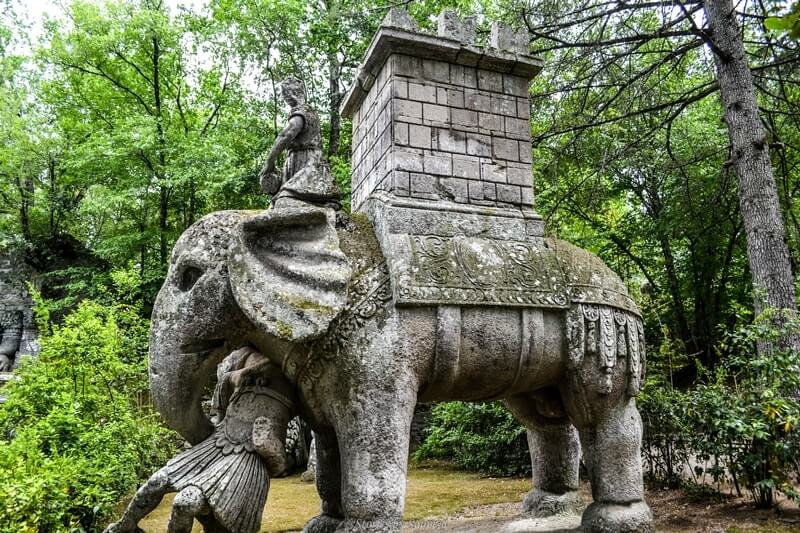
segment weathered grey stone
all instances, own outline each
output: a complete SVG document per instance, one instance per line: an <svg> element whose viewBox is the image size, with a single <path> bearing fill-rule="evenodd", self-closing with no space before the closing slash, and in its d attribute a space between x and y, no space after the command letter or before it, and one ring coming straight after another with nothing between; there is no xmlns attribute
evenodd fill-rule
<svg viewBox="0 0 800 533"><path fill-rule="evenodd" d="M450 80L452 84L459 87L476 88L477 86L477 77L476 69L472 67L468 67L461 65L451 65L450 72L451 77Z"/></svg>
<svg viewBox="0 0 800 533"><path fill-rule="evenodd" d="M358 212L351 218L314 205L285 205L262 213L224 212L206 216L180 237L153 312L150 371L154 402L168 423L196 443L212 431L199 406L201 391L223 353L250 344L270 359L296 390L303 416L315 433L321 514L308 522L304 532L400 532L410 428L417 401L502 399L529 431L535 489L525 498L528 511L539 515L569 510L579 500L576 492L580 437L595 501L582 518L589 531L649 531L653 520L644 502L640 457L641 423L634 403L644 376L645 352L641 317L621 280L594 256L562 241L543 237L543 220L531 209L530 137L523 138L518 100L527 84L539 63L518 53L465 46L457 40L381 27L360 70L377 80L366 90L362 81L347 96L342 111L356 116L353 205ZM484 138L479 135L479 112L514 119ZM458 93L477 87L495 109L468 109ZM181 502L198 508L199 495L189 493ZM436 83L434 92L412 85L425 80ZM389 106L393 113L381 116L382 106Z"/></svg>
<svg viewBox="0 0 800 533"><path fill-rule="evenodd" d="M427 80L446 83L449 82L449 65L447 62L430 59L422 59L422 77Z"/></svg>
<svg viewBox="0 0 800 533"><path fill-rule="evenodd" d="M408 203L408 208L375 199L368 203L375 230L365 221L341 223L338 240L353 269L347 306L322 336L307 342L291 342L289 333L270 324L294 319L281 310L273 317L249 309L253 301L232 296L249 279L238 274L239 242L246 243L254 259L261 261L278 242L295 251L285 256L294 258L315 231L296 228L281 235L257 222L265 215L231 212L208 215L179 239L170 272L155 305L150 369L154 400L168 422L188 436L202 435L202 420L194 416L207 369L212 371L221 351L247 342L269 356L298 390L304 415L319 436L336 434L337 445L317 443L317 483L323 500L323 516L309 523L308 531L341 520L338 527L359 531L399 531L410 420L417 400L508 398L510 409L536 433L551 423L575 424L583 442L596 501L583 523L602 532L605 523L646 528L650 522L642 498L639 421L631 395L637 393L644 365L641 320L621 281L593 256L561 241L528 236L528 222L520 211L461 207L463 212L425 208L438 202ZM565 454L554 467L536 466L542 488L566 503L572 497L554 489L568 487L577 462L574 454ZM558 439L539 443L544 454L531 456L535 462L566 445ZM321 277L327 266L309 268L293 262L292 271ZM341 486L339 464L356 483ZM184 264L202 270L198 275L183 276ZM324 284L302 281L312 295ZM305 304L292 313L314 312L314 306ZM267 261L274 268L281 268L281 261Z"/></svg>
<svg viewBox="0 0 800 533"><path fill-rule="evenodd" d="M528 34L523 30L517 31L502 23L498 22L494 22L491 26L490 33L490 46L499 50L503 50L519 54L528 54Z"/></svg>
<svg viewBox="0 0 800 533"><path fill-rule="evenodd" d="M492 156L491 147L492 138L488 135L468 133L467 136L466 154L488 158Z"/></svg>
<svg viewBox="0 0 800 533"><path fill-rule="evenodd" d="M530 101L526 98L517 98L517 117L524 119L530 119Z"/></svg>
<svg viewBox="0 0 800 533"><path fill-rule="evenodd" d="M491 99L490 95L472 90L466 90L465 95L464 106L468 109L487 112L491 110Z"/></svg>
<svg viewBox="0 0 800 533"><path fill-rule="evenodd" d="M488 182L483 182L483 199L490 200L497 200L497 195L496 184Z"/></svg>
<svg viewBox="0 0 800 533"><path fill-rule="evenodd" d="M475 180L480 180L480 166L479 159L476 157L454 155L452 160L453 166L453 176Z"/></svg>
<svg viewBox="0 0 800 533"><path fill-rule="evenodd" d="M453 108L451 111L451 119L453 124L468 128L476 128L478 125L478 115L476 111L470 110Z"/></svg>
<svg viewBox="0 0 800 533"><path fill-rule="evenodd" d="M305 482L314 482L316 479L316 439L312 439L309 452L309 458L306 470L301 476L301 480Z"/></svg>
<svg viewBox="0 0 800 533"><path fill-rule="evenodd" d="M23 316L22 311L2 311L0 314L0 331L2 334L0 341L0 372L9 372L13 368L15 360L21 344L23 329Z"/></svg>
<svg viewBox="0 0 800 533"><path fill-rule="evenodd" d="M506 183L506 166L492 163L483 163L481 166L481 179L488 182L501 183Z"/></svg>
<svg viewBox="0 0 800 533"><path fill-rule="evenodd" d="M526 166L509 165L506 170L507 183L522 186L531 186L531 179L530 168Z"/></svg>
<svg viewBox="0 0 800 533"><path fill-rule="evenodd" d="M479 128L486 130L490 132L502 132L504 128L503 127L503 117L498 115L487 113L480 112L478 120Z"/></svg>
<svg viewBox="0 0 800 533"><path fill-rule="evenodd" d="M422 197L437 197L436 178L426 174L416 173L410 173L410 188L411 194L415 196L426 195Z"/></svg>
<svg viewBox="0 0 800 533"><path fill-rule="evenodd" d="M464 95L464 91L460 89L447 89L447 98L446 102L448 106L461 108L465 106Z"/></svg>
<svg viewBox="0 0 800 533"><path fill-rule="evenodd" d="M446 125L449 121L449 108L445 106L425 103L423 106L423 118L426 123L430 123Z"/></svg>
<svg viewBox="0 0 800 533"><path fill-rule="evenodd" d="M390 8L380 25L384 27L396 28L408 31L417 31L417 24L407 11L399 8Z"/></svg>
<svg viewBox="0 0 800 533"><path fill-rule="evenodd" d="M438 190L440 198L462 203L468 202L468 181L463 179L455 178L440 178L438 181Z"/></svg>
<svg viewBox="0 0 800 533"><path fill-rule="evenodd" d="M27 265L21 252L3 250L0 254L0 373L11 372L20 362L23 356L36 356L39 350L38 335L33 312L34 302L29 292L28 285L38 286L39 281L35 271ZM0 402L4 401L0 396Z"/></svg>
<svg viewBox="0 0 800 533"><path fill-rule="evenodd" d="M409 126L407 123L399 122L395 122L394 126L393 135L393 140L396 145L407 146L409 145Z"/></svg>
<svg viewBox="0 0 800 533"><path fill-rule="evenodd" d="M422 102L435 103L437 102L436 91L436 86L418 83L409 82L408 85L408 99L414 100Z"/></svg>
<svg viewBox="0 0 800 533"><path fill-rule="evenodd" d="M515 139L524 140L530 139L530 124L528 120L509 117L505 117L504 121L505 125L505 131L508 136Z"/></svg>
<svg viewBox="0 0 800 533"><path fill-rule="evenodd" d="M516 117L517 109L515 98L510 96L493 94L491 97L491 112L500 115L512 117Z"/></svg>
<svg viewBox="0 0 800 533"><path fill-rule="evenodd" d="M533 189L531 186L521 187L521 204L527 206L532 206L534 201L533 193ZM530 233L532 235L537 235L542 233L544 229L537 229Z"/></svg>
<svg viewBox="0 0 800 533"><path fill-rule="evenodd" d="M435 153L425 153L423 157L423 166L424 172L433 175L452 175L452 160L449 154Z"/></svg>
<svg viewBox="0 0 800 533"><path fill-rule="evenodd" d="M523 96L527 97L528 93L529 80L524 77L511 75L512 74L504 74L503 79L503 91L505 94L517 96Z"/></svg>
<svg viewBox="0 0 800 533"><path fill-rule="evenodd" d="M468 17L462 20L457 13L451 10L443 10L438 17L438 36L458 41L464 44L474 44L476 39L475 21L475 17Z"/></svg>
<svg viewBox="0 0 800 533"><path fill-rule="evenodd" d="M422 117L422 104L416 101L399 99L395 99L393 103L394 107L393 111L395 120L420 123Z"/></svg>
<svg viewBox="0 0 800 533"><path fill-rule="evenodd" d="M502 92L502 74L494 71L483 69L478 69L477 73L478 89L496 92Z"/></svg>
<svg viewBox="0 0 800 533"><path fill-rule="evenodd" d="M497 184L497 200L501 202L512 204L519 204L521 198L520 187L515 185Z"/></svg>
<svg viewBox="0 0 800 533"><path fill-rule="evenodd" d="M432 137L431 134L431 128L427 126L415 125L409 125L409 131L408 144L413 147L418 148L430 149Z"/></svg>
<svg viewBox="0 0 800 533"><path fill-rule="evenodd" d="M415 172L423 172L423 159L421 153L409 150L395 150L393 154L393 169L397 170Z"/></svg>
<svg viewBox="0 0 800 533"><path fill-rule="evenodd" d="M518 144L516 140L501 138L493 138L492 142L493 152L493 156L497 159L512 161L520 161Z"/></svg>
<svg viewBox="0 0 800 533"><path fill-rule="evenodd" d="M464 133L456 130L437 128L436 133L437 145L435 149L448 152L463 153L466 151L466 137Z"/></svg>

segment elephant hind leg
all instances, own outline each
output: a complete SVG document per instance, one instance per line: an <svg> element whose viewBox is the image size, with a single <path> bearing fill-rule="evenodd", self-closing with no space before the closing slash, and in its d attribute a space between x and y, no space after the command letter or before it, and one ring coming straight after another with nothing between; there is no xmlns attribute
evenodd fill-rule
<svg viewBox="0 0 800 533"><path fill-rule="evenodd" d="M342 508L341 495L341 462L337 437L333 430L314 432L316 460L316 468L315 479L318 493L321 500L321 513L309 521L303 529L303 533L333 533L339 525L344 516Z"/></svg>
<svg viewBox="0 0 800 533"><path fill-rule="evenodd" d="M584 506L578 492L579 480L579 467L581 452L577 430L565 416L557 390L545 390L535 393L514 396L504 402L511 411L526 427L532 467L532 479L534 487L526 496L523 502L523 512L542 517L568 512L580 513Z"/></svg>
<svg viewBox="0 0 800 533"><path fill-rule="evenodd" d="M641 420L633 398L627 398L623 404L613 409L591 426L580 428L580 436L586 455L586 462L594 501L584 513L582 519L582 530L592 533L618 532L623 533L649 533L654 531L652 512L644 500L644 494L640 448L641 444Z"/></svg>

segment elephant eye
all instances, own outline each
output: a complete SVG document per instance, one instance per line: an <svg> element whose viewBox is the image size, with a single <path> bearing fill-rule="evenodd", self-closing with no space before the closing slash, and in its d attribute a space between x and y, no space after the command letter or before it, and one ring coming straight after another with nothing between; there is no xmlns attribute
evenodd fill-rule
<svg viewBox="0 0 800 533"><path fill-rule="evenodd" d="M183 271L180 278L179 283L179 289L182 291L188 291L193 287L203 274L202 270L196 267L192 266L187 266Z"/></svg>

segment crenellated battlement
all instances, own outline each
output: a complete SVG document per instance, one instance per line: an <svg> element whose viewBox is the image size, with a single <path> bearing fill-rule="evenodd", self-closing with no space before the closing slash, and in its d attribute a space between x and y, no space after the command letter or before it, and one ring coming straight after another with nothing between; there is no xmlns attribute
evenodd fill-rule
<svg viewBox="0 0 800 533"><path fill-rule="evenodd" d="M533 187L531 171L530 111L528 93L529 81L541 70L542 62L528 54L527 36L498 23L493 24L487 48L476 45L475 19L463 19L447 10L439 14L437 35L421 32L406 12L394 8L387 15L371 43L354 85L343 102L342 114L353 119L352 209L358 210L371 195L387 195L391 198L437 202L436 210L463 210L468 207L513 209L527 218L537 218L533 211Z"/></svg>

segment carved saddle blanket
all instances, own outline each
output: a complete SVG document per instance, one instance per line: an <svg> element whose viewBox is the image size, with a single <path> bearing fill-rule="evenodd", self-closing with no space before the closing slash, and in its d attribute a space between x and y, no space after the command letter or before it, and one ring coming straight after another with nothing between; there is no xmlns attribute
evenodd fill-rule
<svg viewBox="0 0 800 533"><path fill-rule="evenodd" d="M639 311L619 277L594 255L564 241L550 238L532 238L529 242L494 240L458 235L450 237L406 234L392 236L392 249L387 255L395 302L399 305L482 305L568 309L572 303L608 305L639 315Z"/></svg>

